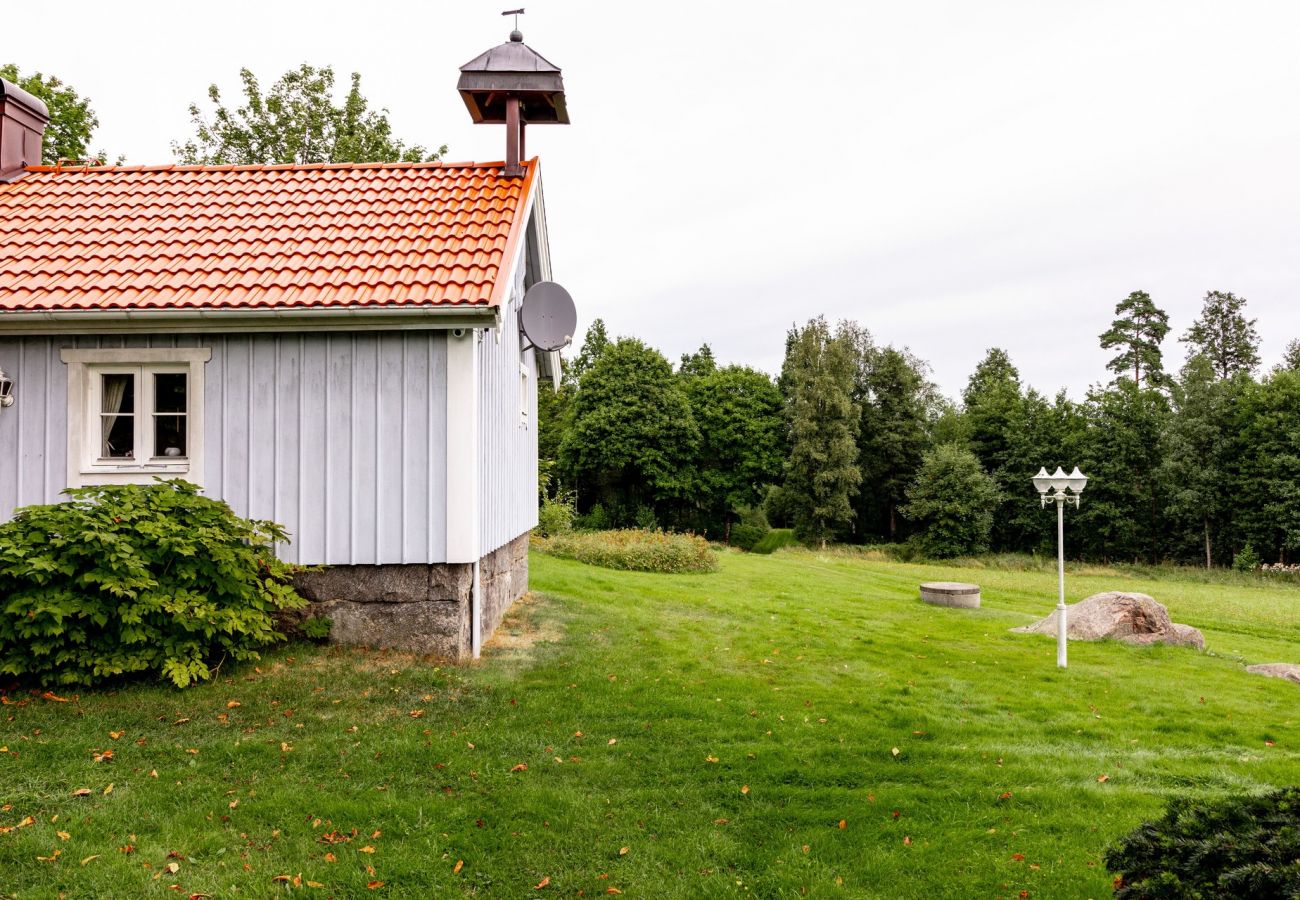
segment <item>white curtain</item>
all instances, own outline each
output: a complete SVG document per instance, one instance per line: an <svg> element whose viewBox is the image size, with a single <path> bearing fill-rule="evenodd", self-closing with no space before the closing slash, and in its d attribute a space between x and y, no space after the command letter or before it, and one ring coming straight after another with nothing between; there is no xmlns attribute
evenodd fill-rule
<svg viewBox="0 0 1300 900"><path fill-rule="evenodd" d="M111 455L108 437L115 425L123 403L130 376L107 376L101 376L101 381L103 392L103 412L109 414L103 417L104 422L101 457L106 458Z"/></svg>

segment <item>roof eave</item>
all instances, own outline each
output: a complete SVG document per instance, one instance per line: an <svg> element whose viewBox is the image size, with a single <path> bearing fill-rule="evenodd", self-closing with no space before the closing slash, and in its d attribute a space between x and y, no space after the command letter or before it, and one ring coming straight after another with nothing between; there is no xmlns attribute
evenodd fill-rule
<svg viewBox="0 0 1300 900"><path fill-rule="evenodd" d="M364 306L328 308L223 309L12 310L0 311L0 335L72 333L95 334L141 333L161 330L183 333L210 332L222 333L241 332L347 331L386 330L439 330L492 327L498 322L500 311L496 305L448 305L405 308Z"/></svg>

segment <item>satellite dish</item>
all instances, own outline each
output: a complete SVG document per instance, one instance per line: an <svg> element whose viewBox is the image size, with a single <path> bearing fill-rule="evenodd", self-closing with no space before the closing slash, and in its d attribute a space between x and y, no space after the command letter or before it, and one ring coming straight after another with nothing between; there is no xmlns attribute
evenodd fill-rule
<svg viewBox="0 0 1300 900"><path fill-rule="evenodd" d="M519 327L532 347L548 352L563 349L572 343L577 321L575 303L565 288L555 282L543 281L530 286L523 299L519 314Z"/></svg>

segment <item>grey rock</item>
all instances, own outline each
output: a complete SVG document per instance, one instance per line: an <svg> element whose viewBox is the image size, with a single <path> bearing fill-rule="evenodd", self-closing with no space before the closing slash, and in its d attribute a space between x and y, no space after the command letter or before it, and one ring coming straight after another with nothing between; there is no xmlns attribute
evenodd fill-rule
<svg viewBox="0 0 1300 900"><path fill-rule="evenodd" d="M1253 664L1246 667L1246 672L1271 677L1282 678L1300 684L1300 665L1288 663Z"/></svg>
<svg viewBox="0 0 1300 900"><path fill-rule="evenodd" d="M1198 630L1190 626L1173 623L1165 607L1147 594L1111 591L1093 595L1078 603L1067 607L1067 635L1070 640L1096 640L1112 638L1138 644L1163 643L1204 649L1204 638ZM1012 632L1056 635L1058 614L1054 609L1050 615L1030 625L1014 628Z"/></svg>

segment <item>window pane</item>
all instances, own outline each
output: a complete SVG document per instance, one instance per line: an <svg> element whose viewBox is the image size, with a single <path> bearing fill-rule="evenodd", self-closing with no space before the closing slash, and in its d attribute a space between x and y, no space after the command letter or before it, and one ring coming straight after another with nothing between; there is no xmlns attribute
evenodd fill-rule
<svg viewBox="0 0 1300 900"><path fill-rule="evenodd" d="M102 439L101 456L107 458L134 458L135 377L131 374L113 373L101 375L102 396L101 407Z"/></svg>
<svg viewBox="0 0 1300 900"><path fill-rule="evenodd" d="M183 415L175 415L159 414L154 417L154 438L156 451L155 455L159 457L183 457L187 456L186 441L186 425L187 417Z"/></svg>
<svg viewBox="0 0 1300 900"><path fill-rule="evenodd" d="M105 414L101 416L102 422L102 443L101 456L105 458L134 458L134 425L135 417L131 415L111 415Z"/></svg>
<svg viewBox="0 0 1300 900"><path fill-rule="evenodd" d="M155 412L162 413L183 413L187 411L187 376L182 373L154 374L154 398Z"/></svg>

